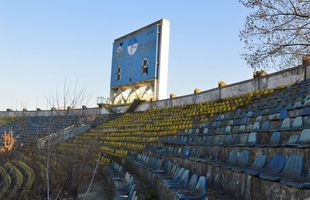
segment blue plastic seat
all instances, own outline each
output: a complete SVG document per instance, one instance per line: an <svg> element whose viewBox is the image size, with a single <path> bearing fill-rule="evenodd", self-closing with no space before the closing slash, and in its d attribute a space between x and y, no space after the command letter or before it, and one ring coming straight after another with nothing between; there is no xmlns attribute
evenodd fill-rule
<svg viewBox="0 0 310 200"><path fill-rule="evenodd" d="M155 170L159 168L160 168L160 160L158 159L151 158L148 163L147 166L148 166L147 170L149 171L153 171L155 168Z"/></svg>
<svg viewBox="0 0 310 200"><path fill-rule="evenodd" d="M220 164L224 167L228 167L233 166L237 164L238 155L238 151L237 150L233 150L229 152L228 160L224 163Z"/></svg>
<svg viewBox="0 0 310 200"><path fill-rule="evenodd" d="M177 147L174 153L175 155L173 156L181 156L182 154L183 148L181 147L178 148Z"/></svg>
<svg viewBox="0 0 310 200"><path fill-rule="evenodd" d="M257 121L253 124L252 130L257 131L261 130L260 129L260 123L261 122Z"/></svg>
<svg viewBox="0 0 310 200"><path fill-rule="evenodd" d="M234 146L238 146L236 145L240 144L240 134L236 134L232 136L232 145Z"/></svg>
<svg viewBox="0 0 310 200"><path fill-rule="evenodd" d="M291 135L288 140L288 141L283 144L286 146L298 146L298 140L300 136L298 135L300 134L293 134L295 135Z"/></svg>
<svg viewBox="0 0 310 200"><path fill-rule="evenodd" d="M252 117L253 116L253 112L252 111L248 111L246 115L248 117Z"/></svg>
<svg viewBox="0 0 310 200"><path fill-rule="evenodd" d="M178 173L180 169L177 165L173 165L171 169L171 170L166 173L162 173L156 174L159 179L160 179L175 178L173 177L177 174L175 173Z"/></svg>
<svg viewBox="0 0 310 200"><path fill-rule="evenodd" d="M230 146L232 143L232 135L228 135L226 136L225 136L223 144L223 146Z"/></svg>
<svg viewBox="0 0 310 200"><path fill-rule="evenodd" d="M306 116L310 115L310 107L307 107L303 109L302 115L306 115ZM310 102L310 101L309 100L309 102Z"/></svg>
<svg viewBox="0 0 310 200"><path fill-rule="evenodd" d="M188 142L188 144L192 144L194 140L194 137L189 137L188 140L187 144Z"/></svg>
<svg viewBox="0 0 310 200"><path fill-rule="evenodd" d="M302 170L303 163L303 159L301 156L297 155L292 155L290 156L289 156L281 173L273 175L268 175L264 177L268 179L268 180L275 181L279 181L283 179L294 179L300 177Z"/></svg>
<svg viewBox="0 0 310 200"><path fill-rule="evenodd" d="M208 145L209 146L213 144L213 137L207 137L206 140L207 138L205 145Z"/></svg>
<svg viewBox="0 0 310 200"><path fill-rule="evenodd" d="M251 117L256 117L261 115L261 113L262 115L261 110L257 109L259 110L255 110L253 113L253 116Z"/></svg>
<svg viewBox="0 0 310 200"><path fill-rule="evenodd" d="M249 121L247 117L246 117L242 119L240 124L243 125L249 124L248 123Z"/></svg>
<svg viewBox="0 0 310 200"><path fill-rule="evenodd" d="M281 110L279 117L280 120L282 120L288 117L288 113L287 110L283 109L284 110Z"/></svg>
<svg viewBox="0 0 310 200"><path fill-rule="evenodd" d="M310 95L307 95L304 100L304 106L310 106Z"/></svg>
<svg viewBox="0 0 310 200"><path fill-rule="evenodd" d="M302 102L299 101L295 103L293 107L295 109L303 107L303 106Z"/></svg>
<svg viewBox="0 0 310 200"><path fill-rule="evenodd" d="M230 167L232 170L240 172L243 171L244 168L247 167L249 159L249 152L248 150L244 150L240 152L237 159L237 163L233 166Z"/></svg>
<svg viewBox="0 0 310 200"><path fill-rule="evenodd" d="M242 109L240 108L239 108L236 110L236 114L239 115L242 113Z"/></svg>
<svg viewBox="0 0 310 200"><path fill-rule="evenodd" d="M295 118L292 123L292 129L296 130L297 129L301 129L303 125L303 118L300 116L299 116Z"/></svg>
<svg viewBox="0 0 310 200"><path fill-rule="evenodd" d="M193 192L191 191L181 191L177 192L177 198L181 200L201 200L205 198L206 194L207 181L205 176L201 176L198 180L197 184Z"/></svg>
<svg viewBox="0 0 310 200"><path fill-rule="evenodd" d="M231 126L226 126L224 133L226 134L230 134L231 132L231 128L232 130Z"/></svg>
<svg viewBox="0 0 310 200"><path fill-rule="evenodd" d="M252 175L258 175L262 170L266 163L267 157L266 155L259 155L254 161L252 165L250 166L252 167L246 168L244 169L247 174Z"/></svg>
<svg viewBox="0 0 310 200"><path fill-rule="evenodd" d="M215 165L218 166L222 163L221 162L217 157L217 154L215 154L211 152L210 152L209 156L206 158L201 160L201 162L202 162Z"/></svg>
<svg viewBox="0 0 310 200"><path fill-rule="evenodd" d="M255 132L251 132L253 133L250 133L247 139L246 146L255 146L257 142L257 133Z"/></svg>
<svg viewBox="0 0 310 200"><path fill-rule="evenodd" d="M310 169L308 169L308 171L306 175L304 176L300 176L296 178L282 180L281 182L287 185L298 188L303 189L310 189Z"/></svg>
<svg viewBox="0 0 310 200"><path fill-rule="evenodd" d="M309 116L310 114L308 114L308 116L304 118L303 123L303 129L307 129L310 128L310 117Z"/></svg>
<svg viewBox="0 0 310 200"><path fill-rule="evenodd" d="M198 176L195 174L193 174L190 179L188 183L185 187L184 189L176 188L171 188L172 191L190 191L194 192L198 179Z"/></svg>
<svg viewBox="0 0 310 200"><path fill-rule="evenodd" d="M263 118L260 114L259 116L256 117L255 122L262 122ZM260 123L256 123L255 127L256 126L255 128L259 129L260 127ZM253 127L254 129L254 124ZM262 114L263 114L263 113L262 112Z"/></svg>
<svg viewBox="0 0 310 200"><path fill-rule="evenodd" d="M190 134L195 134L197 130L197 127L192 127L194 128L189 129Z"/></svg>
<svg viewBox="0 0 310 200"><path fill-rule="evenodd" d="M201 152L200 148L193 148L192 151L191 155L190 156L190 157L199 158L201 153Z"/></svg>
<svg viewBox="0 0 310 200"><path fill-rule="evenodd" d="M178 184L182 181L182 179L188 178L189 172L189 170L187 169L182 168L178 171L177 175L174 178L170 179L163 179L163 184L167 186L171 185Z"/></svg>
<svg viewBox="0 0 310 200"><path fill-rule="evenodd" d="M172 188L184 188L188 182L189 174L189 170L185 170L179 180L175 179L176 180L168 181L164 182L165 186L169 188L169 189Z"/></svg>
<svg viewBox="0 0 310 200"><path fill-rule="evenodd" d="M249 135L250 134L241 134L240 136L240 140L239 144L235 145L238 146L246 146L247 144L248 139Z"/></svg>
<svg viewBox="0 0 310 200"><path fill-rule="evenodd" d="M261 131L266 131L270 129L270 122L268 119L266 122L265 120L262 124L262 126L260 130Z"/></svg>
<svg viewBox="0 0 310 200"><path fill-rule="evenodd" d="M136 185L134 184L131 185L127 188L129 189L124 190L120 190L116 191L116 195L114 199L115 200L124 200L122 199L132 200L133 195L135 190Z"/></svg>
<svg viewBox="0 0 310 200"><path fill-rule="evenodd" d="M267 165L262 171L259 175L259 177L265 179L269 180L273 180L274 178L272 177L278 177L283 168L285 164L285 159L286 159L284 155L274 155L271 160Z"/></svg>
<svg viewBox="0 0 310 200"><path fill-rule="evenodd" d="M281 133L279 132L273 132L271 136L270 141L268 146L273 147L279 146L281 137Z"/></svg>
<svg viewBox="0 0 310 200"><path fill-rule="evenodd" d="M215 118L216 121L219 121L221 119L221 115L219 113Z"/></svg>
<svg viewBox="0 0 310 200"><path fill-rule="evenodd" d="M310 129L303 129L301 133L297 143L298 143L298 147L302 148L309 147L310 147Z"/></svg>
<svg viewBox="0 0 310 200"><path fill-rule="evenodd" d="M187 147L185 148L184 149L181 157L184 158L188 158L191 154L191 150Z"/></svg>
<svg viewBox="0 0 310 200"><path fill-rule="evenodd" d="M213 141L213 144L217 146L222 146L224 141L224 137L220 135L219 135L215 136L215 137Z"/></svg>
<svg viewBox="0 0 310 200"><path fill-rule="evenodd" d="M273 113L275 114L270 114L268 118L270 119L268 120L278 120L280 117L280 113Z"/></svg>
<svg viewBox="0 0 310 200"><path fill-rule="evenodd" d="M166 161L165 160L164 165L162 169L154 170L153 173L156 174L162 174L166 173L168 174L171 170L173 165L172 165L171 161Z"/></svg>
<svg viewBox="0 0 310 200"><path fill-rule="evenodd" d="M130 176L125 179L126 180L118 181L114 181L114 183L117 195L118 194L127 194L130 190L131 186L134 184L134 180L133 176L130 175Z"/></svg>
<svg viewBox="0 0 310 200"><path fill-rule="evenodd" d="M208 137L207 136L203 136L201 140L201 145L205 145L207 142Z"/></svg>
<svg viewBox="0 0 310 200"><path fill-rule="evenodd" d="M201 141L200 137L195 137L192 144L197 145L201 144Z"/></svg>
<svg viewBox="0 0 310 200"><path fill-rule="evenodd" d="M238 130L239 133L241 133L245 132L246 128L246 125L241 125Z"/></svg>
<svg viewBox="0 0 310 200"><path fill-rule="evenodd" d="M169 178L167 178L163 179L163 183L166 185L167 183L172 182L180 181L182 177L184 172L185 172L185 169L183 168L178 168L178 169L174 175L173 177Z"/></svg>
<svg viewBox="0 0 310 200"><path fill-rule="evenodd" d="M291 126L291 119L289 118L285 118L282 122L281 128L279 129L284 130L290 130Z"/></svg>

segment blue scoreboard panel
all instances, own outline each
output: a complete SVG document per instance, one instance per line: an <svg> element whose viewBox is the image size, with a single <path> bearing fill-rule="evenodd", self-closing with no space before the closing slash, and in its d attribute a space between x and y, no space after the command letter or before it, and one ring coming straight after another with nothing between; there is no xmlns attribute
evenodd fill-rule
<svg viewBox="0 0 310 200"><path fill-rule="evenodd" d="M157 23L151 25L134 32L115 40L113 44L112 64L111 77L111 88L116 87L128 85L132 85L141 82L147 82L145 81L156 79L158 75L157 70L158 63L159 57L160 31L161 25Z"/></svg>

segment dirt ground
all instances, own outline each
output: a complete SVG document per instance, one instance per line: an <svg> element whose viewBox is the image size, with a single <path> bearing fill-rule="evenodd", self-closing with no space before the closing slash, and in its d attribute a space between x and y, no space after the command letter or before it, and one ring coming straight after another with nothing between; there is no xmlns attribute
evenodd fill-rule
<svg viewBox="0 0 310 200"><path fill-rule="evenodd" d="M104 180L104 178L97 175L96 178L95 178L89 193L87 195L86 200L112 200L113 198L109 192L110 192L109 186L107 184ZM77 200L83 200L85 196L85 192L87 191L88 185L84 185L86 186L81 187L80 191L85 191L83 192L82 192L78 195Z"/></svg>

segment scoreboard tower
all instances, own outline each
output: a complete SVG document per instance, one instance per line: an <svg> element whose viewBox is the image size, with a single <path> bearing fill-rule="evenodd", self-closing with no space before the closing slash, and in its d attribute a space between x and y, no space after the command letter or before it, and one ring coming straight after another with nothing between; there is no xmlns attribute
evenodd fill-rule
<svg viewBox="0 0 310 200"><path fill-rule="evenodd" d="M119 38L114 40L112 58L111 83L110 98L112 104L122 104L131 103L134 99L151 100L158 100L167 98L167 85L168 67L169 45L169 41L170 25L169 21L165 19L160 20L155 22Z"/></svg>

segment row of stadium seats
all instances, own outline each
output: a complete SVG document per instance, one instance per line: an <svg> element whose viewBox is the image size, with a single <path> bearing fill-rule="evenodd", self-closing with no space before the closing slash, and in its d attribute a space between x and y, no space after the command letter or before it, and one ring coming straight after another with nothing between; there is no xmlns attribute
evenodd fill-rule
<svg viewBox="0 0 310 200"><path fill-rule="evenodd" d="M152 182L157 182L155 186L157 190L164 194L166 199L172 199L176 198L182 200L189 200L200 199L207 200L206 192L207 188L207 180L205 176L199 176L195 173L191 173L189 169L183 168L169 161L165 161L160 159L156 159L143 154L139 154L135 160L133 160L134 165L141 170L151 174L152 179L157 179L155 180L149 180Z"/></svg>
<svg viewBox="0 0 310 200"><path fill-rule="evenodd" d="M115 190L115 195L114 200L121 200L125 199L130 200L136 200L138 199L136 189L135 178L129 172L125 172L125 174L122 166L115 162L112 162L112 164L108 166L106 166L104 170L108 173L109 177L113 183Z"/></svg>
<svg viewBox="0 0 310 200"><path fill-rule="evenodd" d="M172 136L161 139L161 143L169 145L179 145L184 146L182 145L193 146L221 146L225 147L234 146L262 147L268 147L268 146L272 147L281 146L305 148L310 146L310 129L304 129L301 131L287 132L281 132L277 131L270 134L255 132L239 134L220 135L206 136Z"/></svg>
<svg viewBox="0 0 310 200"><path fill-rule="evenodd" d="M0 125L0 133L2 133L6 131L12 130L15 138L20 142L27 141L28 138L33 138L37 136L37 138L39 138L55 132L62 129L66 128L76 123L80 120L80 117L74 116L37 116L33 117L25 117L11 118L13 119L7 122L7 123Z"/></svg>
<svg viewBox="0 0 310 200"><path fill-rule="evenodd" d="M22 198L26 198L30 192L33 185L34 179L34 172L30 166L25 162L20 160L19 160L11 162L7 162L0 166L0 199L14 199L18 197L18 196Z"/></svg>

